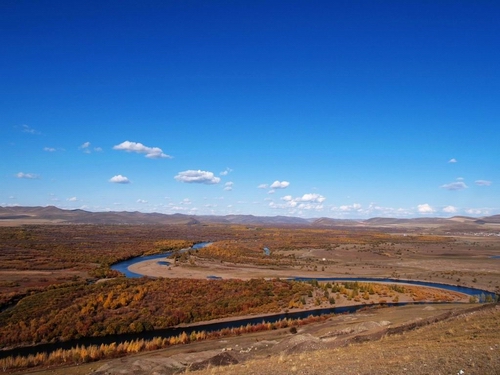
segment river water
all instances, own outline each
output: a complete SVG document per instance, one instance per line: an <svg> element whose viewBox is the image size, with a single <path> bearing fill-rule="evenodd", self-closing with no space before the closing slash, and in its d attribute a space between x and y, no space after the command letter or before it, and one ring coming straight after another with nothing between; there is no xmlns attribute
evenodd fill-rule
<svg viewBox="0 0 500 375"><path fill-rule="evenodd" d="M262 317L238 319L228 322L206 323L188 327L177 327L139 333L114 335L103 337L91 337L59 343L45 344L8 350L0 350L0 358L19 355L24 356L44 352L48 353L60 349L69 349L78 345L97 345L123 342L138 339L150 340L155 337L173 337L185 332L189 335L192 331L203 331L210 332L228 328L235 328L249 324L257 324L264 321L272 323L286 318L291 319L302 319L312 315L352 313L368 306L378 306L374 305L363 305L326 308L288 313L274 314ZM293 280L300 281L309 281L314 280L328 282L341 282L345 281L352 282L368 282L401 283L433 287L462 293L478 297L480 301L484 303L484 298L488 295L495 299L495 294L488 291L460 286L412 280L405 280L386 278L355 278L336 277L316 278L294 277ZM127 270L130 265L147 260L156 259L164 259L173 253L171 251L166 253L137 257L115 264L111 268L125 274L126 277L133 278L143 277L144 276ZM409 303L389 303L384 306L403 306ZM194 245L193 249L199 248L209 245L205 242ZM411 304L434 304L431 302L419 302ZM168 261L162 261L167 265Z"/></svg>
<svg viewBox="0 0 500 375"><path fill-rule="evenodd" d="M479 300L483 299L488 295L495 299L495 293L479 289L462 286L458 285L446 284L415 280L410 280L387 278L345 277L335 277L313 278L298 276L294 277L289 278L298 281L307 281L314 280L328 282L345 282L379 282L386 283L407 284L432 287L461 293L478 297ZM165 259L173 253L171 252L167 252L165 253L146 256L141 256L117 263L111 266L112 269L123 273L126 277L133 278L139 278L145 276L130 271L128 268L132 265L138 263L148 260L163 259L157 263L167 266L170 264ZM210 244L210 242L202 242L194 245L191 249L198 249L206 246ZM220 279L217 275L209 276L209 279Z"/></svg>
<svg viewBox="0 0 500 375"><path fill-rule="evenodd" d="M328 314L338 314L353 313L363 308L381 306L378 304L372 304L370 305L363 305L336 307L294 312L274 314L250 318L245 318L222 322L200 324L187 327L176 327L138 333L111 335L103 337L87 337L75 340L19 348L8 350L0 350L0 358L4 358L10 356L21 356L34 355L38 353L49 353L61 349L70 349L79 346L97 345L114 343L118 344L128 341L144 339L145 340L150 340L156 337L167 338L180 335L184 332L189 335L192 331L199 332L204 331L208 333L228 328L236 328L250 324L258 324L264 322L274 323L283 319L303 319L311 316L318 316ZM388 303L383 306L400 306L407 305L410 303ZM413 304L431 304L433 303L418 302Z"/></svg>
<svg viewBox="0 0 500 375"><path fill-rule="evenodd" d="M149 260L159 259L163 259L163 261L159 261L159 264L166 266L170 263L164 259L167 258L174 252L166 252L164 253L137 257L133 258L113 264L110 268L113 270L119 271L129 278L139 278L145 276L133 272L128 269L131 265L141 262ZM186 251L191 249L195 250L209 245L212 242L202 242L194 245L189 249L180 251Z"/></svg>

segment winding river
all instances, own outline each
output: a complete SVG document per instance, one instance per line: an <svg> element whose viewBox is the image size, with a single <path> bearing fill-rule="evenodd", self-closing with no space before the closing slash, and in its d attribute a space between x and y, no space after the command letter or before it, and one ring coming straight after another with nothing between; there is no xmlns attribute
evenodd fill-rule
<svg viewBox="0 0 500 375"><path fill-rule="evenodd" d="M60 349L69 349L78 345L97 345L123 342L138 339L150 340L155 337L167 337L176 336L185 331L188 335L194 331L203 331L210 332L228 328L235 328L249 324L257 324L264 321L273 323L283 319L295 319L304 318L313 315L352 313L367 307L367 305L358 305L354 306L347 306L274 314L250 318L245 318L228 321L196 324L188 327L176 327L139 333L113 335L102 337L89 337L63 342L52 343L6 350L0 350L0 358L19 355L24 356L43 352L48 353ZM290 279L301 281L308 281L312 280L338 282L346 281L396 283L401 283L433 287L462 293L479 297L480 302L484 302L484 298L489 295L495 299L495 294L488 291L460 286L427 282L415 280L405 280L386 278L346 278L338 277L316 278L294 277ZM137 257L115 264L111 268L125 274L126 277L133 278L144 277L128 270L129 266L146 260L163 259L169 256L173 252ZM411 302L409 303L388 303L383 306L401 306L411 304L435 304L431 302ZM193 249L200 248L209 244L205 242L194 245ZM379 304L372 304L368 306L376 306Z"/></svg>
<svg viewBox="0 0 500 375"><path fill-rule="evenodd" d="M437 283L417 280L397 279L392 278L348 277L308 277L296 276L288 278L297 281L307 281L314 280L328 282L356 282L370 282L403 284L407 284L437 288L461 293L472 296L478 297L479 301L484 302L485 296L490 296L494 299L497 294L484 290L457 285ZM133 278L138 278L146 276L129 271L130 266L147 260L162 259L164 260L158 262L163 265L170 265L164 259L173 253L171 252L164 253L147 256L141 256L117 263L111 266L112 269L123 273L126 277ZM191 249L198 249L207 246L211 242L202 242L194 245ZM209 279L217 279L220 277L210 275Z"/></svg>
<svg viewBox="0 0 500 375"><path fill-rule="evenodd" d="M168 257L174 252L166 252L163 253L145 256L140 256L116 263L111 266L111 269L123 273L126 277L131 278L137 278L144 277L144 275L135 273L129 270L129 267L134 264L149 260L159 259L163 259ZM192 249L196 250L209 245L212 242L202 242L193 245L190 249L180 250L185 251ZM168 266L169 264L167 261L163 261L162 265Z"/></svg>

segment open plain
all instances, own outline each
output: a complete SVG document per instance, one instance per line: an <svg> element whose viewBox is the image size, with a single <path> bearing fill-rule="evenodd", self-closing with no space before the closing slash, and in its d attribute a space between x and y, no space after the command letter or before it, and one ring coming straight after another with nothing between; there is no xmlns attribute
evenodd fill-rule
<svg viewBox="0 0 500 375"><path fill-rule="evenodd" d="M240 335L193 342L116 360L103 357L75 359L79 366L69 368L67 361L39 362L32 371L77 374L88 373L117 374L133 368L135 374L154 374L156 364L164 369L158 373L201 370L210 373L231 373L213 366L224 363L238 373L292 373L309 374L330 373L320 366L334 366L322 357L332 352L342 363L342 373L368 373L373 366L381 366L377 373L395 374L406 368L408 374L433 373L415 370L423 360L429 368L440 368L443 374L457 372L467 365L467 374L494 374L498 369L500 348L488 325L498 323L498 307L477 310L477 298L439 289L409 286L402 288L385 285L305 283L285 281L292 277L307 277L312 279L365 277L423 281L465 286L495 293L500 293L500 230L495 217L478 222L466 218L400 222L384 219L344 223L318 221L307 223L270 223L261 218L245 218L245 222L222 222L222 218L155 217L158 223L132 221L130 215L107 215L106 221L121 220L112 224L92 223L99 215L83 219L79 214L54 211L50 217L37 216L32 209L29 214L0 218L0 300L2 308L0 315L2 347L12 353L18 348L40 344L52 344L85 338L146 332L177 325L189 325L218 320L339 306L383 304L389 302L428 302L451 301L460 304L420 305L375 309L347 316L337 316L302 326L292 333L290 327ZM169 252L164 258L136 262L128 269L146 277L135 279L123 278L111 265L142 255ZM456 365L450 356L452 345L458 345L464 339L475 359ZM360 362L360 353L393 351L392 345L406 347L398 358L370 358ZM432 344L432 327L436 328L443 346ZM10 368L4 363L4 371L27 372L21 365ZM210 241L210 246L190 250L191 244ZM414 345L433 351L426 354L412 349ZM33 220L44 220L44 224L33 224Z"/></svg>

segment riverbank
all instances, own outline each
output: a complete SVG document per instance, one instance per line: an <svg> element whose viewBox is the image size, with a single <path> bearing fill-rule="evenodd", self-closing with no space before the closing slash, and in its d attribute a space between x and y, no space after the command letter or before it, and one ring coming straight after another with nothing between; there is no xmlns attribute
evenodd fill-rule
<svg viewBox="0 0 500 375"><path fill-rule="evenodd" d="M336 315L323 322L299 327L297 334L291 333L289 329L281 329L192 343L188 345L178 345L152 352L145 352L118 359L107 360L67 367L25 372L40 375L85 375L90 374L127 375L131 374L140 375L150 374L154 371L164 374L171 374L189 371L209 366L205 373L210 374L219 359L236 359L231 367L217 369L218 372L242 374L248 366L254 366L254 361L266 361L258 365L265 369L276 360L284 365L291 360L293 355L300 356L303 360L312 356L320 363L315 350L327 349L330 355L323 357L323 361L334 353L333 360L343 355L344 350L356 351L364 349L356 343L365 342L361 345L376 345L376 349L370 346L370 352L385 352L384 347L390 338L379 339L389 333L400 333L422 327L423 332L430 331L441 340L452 338L455 334L449 327L443 328L441 321L456 327L462 320L470 329L474 316L482 322L485 315L497 310L484 305L475 305L460 304L456 305L413 305L373 309L350 315ZM397 352L407 347L415 348L422 344L418 335L420 330L416 330L411 340L406 338L410 333L395 336L405 340ZM475 330L475 344L482 342L482 332ZM350 366L352 361L338 363L336 359L330 368L341 365ZM287 371L281 370L275 373L293 373L290 363ZM356 362L358 365L366 362L368 352L363 352L364 361ZM247 373L262 373L258 367L252 367L252 371ZM439 356L439 346L431 354ZM492 333L491 328L485 328L484 332ZM491 352L488 346L488 351L493 355L498 352ZM439 345L434 338L433 345ZM348 373L339 370L334 373ZM388 353L397 353L391 349ZM327 371L315 373L332 373Z"/></svg>
<svg viewBox="0 0 500 375"><path fill-rule="evenodd" d="M317 271L296 267L283 268L275 267L268 267L260 265L250 265L238 263L232 263L196 258L193 263L164 264L162 261L170 262L166 257L162 258L142 260L139 257L137 262L131 262L127 268L131 272L145 276L175 278L205 279L213 277L225 279L239 279L246 280L256 278L291 278L299 276L310 278L341 277L348 277L352 275L360 277L387 277L387 272L383 270L374 271L370 269L361 268L356 270L356 274L352 272L352 268L347 272L344 266L329 265L327 269Z"/></svg>
<svg viewBox="0 0 500 375"><path fill-rule="evenodd" d="M299 268L274 268L259 266L220 262L202 259L197 259L195 264L184 263L170 264L155 259L133 262L127 267L132 273L153 277L200 279L236 279L247 280L257 278L271 279L275 278L290 279L305 279L328 280L337 279L341 281L356 281L372 283L396 283L406 285L418 285L424 288L431 288L442 289L463 294L458 298L454 297L456 302L468 302L470 296L477 296L484 292L491 295L494 300L494 293L479 289L451 284L419 280L388 278L382 274L374 274L366 271L354 276L342 274L339 269L334 269L328 272L322 271L312 271ZM400 302L411 302L415 300L402 296L398 296ZM350 305L359 303L359 300L352 303L350 299L345 299L341 305ZM380 303L380 300L374 300L370 298L366 303Z"/></svg>

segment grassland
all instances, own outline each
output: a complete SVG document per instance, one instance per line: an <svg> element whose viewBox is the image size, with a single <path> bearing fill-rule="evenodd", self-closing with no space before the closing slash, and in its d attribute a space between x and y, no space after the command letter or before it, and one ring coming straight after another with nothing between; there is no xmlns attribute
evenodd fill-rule
<svg viewBox="0 0 500 375"><path fill-rule="evenodd" d="M158 329L182 323L190 323L233 316L319 307L399 301L469 301L461 295L411 287L399 291L390 288L340 285L316 285L295 283L277 279L291 276L324 277L386 277L422 280L460 285L500 292L500 259L491 258L500 254L500 237L467 233L447 233L429 228L329 228L286 226L205 224L197 225L51 225L0 226L0 335L3 348L88 337ZM176 253L169 268L151 262L137 265L139 273L162 278L157 280L146 278L128 281L109 268L113 263L133 257L168 250L176 250L204 240L212 242L211 246L195 251ZM205 279L209 275L221 276L224 280L210 281ZM271 250L270 257L263 253L264 246Z"/></svg>

